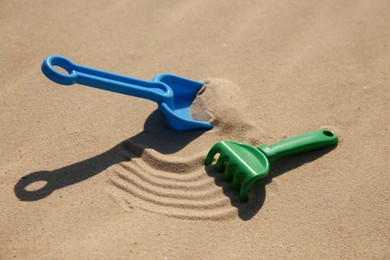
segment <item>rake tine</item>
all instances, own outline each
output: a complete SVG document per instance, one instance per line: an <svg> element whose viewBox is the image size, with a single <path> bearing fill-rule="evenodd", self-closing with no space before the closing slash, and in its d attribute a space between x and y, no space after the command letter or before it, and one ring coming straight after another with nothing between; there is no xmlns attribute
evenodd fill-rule
<svg viewBox="0 0 390 260"><path fill-rule="evenodd" d="M237 168L238 168L236 164L233 164L230 160L227 166L226 164L226 167L224 173L224 180L227 181L231 181L232 179L232 178L237 170Z"/></svg>
<svg viewBox="0 0 390 260"><path fill-rule="evenodd" d="M244 172L240 171L238 171L235 175L233 179L232 185L232 189L235 190L239 190L240 187L242 182L244 181L241 181L246 179L246 174Z"/></svg>
<svg viewBox="0 0 390 260"><path fill-rule="evenodd" d="M205 164L206 166L211 164L216 154L221 152L221 149L219 143L216 143L211 149L208 153L206 157Z"/></svg>
<svg viewBox="0 0 390 260"><path fill-rule="evenodd" d="M239 193L239 198L241 201L245 201L247 200L247 196L248 192L253 184L253 183L257 181L257 180L262 178L261 176L258 176L254 177L249 177L245 178L245 179L242 184Z"/></svg>
<svg viewBox="0 0 390 260"><path fill-rule="evenodd" d="M222 172L224 170L225 166L226 165L227 165L229 161L229 157L228 156L223 154L222 152L220 155L220 156L217 161L215 166L215 170L218 172Z"/></svg>

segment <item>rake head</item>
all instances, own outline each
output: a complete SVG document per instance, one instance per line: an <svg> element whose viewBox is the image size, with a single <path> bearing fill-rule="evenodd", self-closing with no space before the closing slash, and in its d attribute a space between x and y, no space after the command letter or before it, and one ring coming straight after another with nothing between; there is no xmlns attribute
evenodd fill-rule
<svg viewBox="0 0 390 260"><path fill-rule="evenodd" d="M206 156L205 165L209 165L213 163L214 158L218 153L219 156L215 164L215 168L217 172L224 172L224 181L232 181L232 188L235 190L239 190L239 199L242 201L246 201L248 191L252 184L257 180L264 177L268 174L270 168L268 159L261 151L249 145L224 140L216 143Z"/></svg>

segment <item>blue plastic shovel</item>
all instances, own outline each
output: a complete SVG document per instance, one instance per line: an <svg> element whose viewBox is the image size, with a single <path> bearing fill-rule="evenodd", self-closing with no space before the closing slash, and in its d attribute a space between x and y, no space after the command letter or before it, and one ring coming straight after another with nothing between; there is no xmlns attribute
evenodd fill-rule
<svg viewBox="0 0 390 260"><path fill-rule="evenodd" d="M46 77L59 84L66 85L71 85L76 83L113 92L134 96L151 100L157 103L160 109L163 113L169 125L173 128L179 130L212 129L212 124L208 122L204 122L191 119L189 107L199 91L203 87L204 83L165 73L157 74L153 80L143 80L120 75L99 70L76 64L62 56L53 55L46 58L41 67L42 71ZM56 70L53 66L61 67L69 73L67 75Z"/></svg>

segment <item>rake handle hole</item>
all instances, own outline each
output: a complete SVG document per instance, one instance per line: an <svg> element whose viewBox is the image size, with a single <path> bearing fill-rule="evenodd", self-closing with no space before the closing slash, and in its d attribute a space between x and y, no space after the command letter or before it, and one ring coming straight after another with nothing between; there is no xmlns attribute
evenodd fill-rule
<svg viewBox="0 0 390 260"><path fill-rule="evenodd" d="M326 131L323 131L323 134L327 136L332 137L334 136L334 133L328 130L324 130Z"/></svg>

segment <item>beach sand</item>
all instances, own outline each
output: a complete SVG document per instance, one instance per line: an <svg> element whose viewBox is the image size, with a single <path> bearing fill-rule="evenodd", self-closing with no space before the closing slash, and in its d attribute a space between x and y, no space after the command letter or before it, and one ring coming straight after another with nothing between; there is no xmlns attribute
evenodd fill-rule
<svg viewBox="0 0 390 260"><path fill-rule="evenodd" d="M390 259L390 28L390 2L385 0L365 1L88 1L40 1L26 2L5 0L0 2L0 110L0 226L0 259L66 258L187 259ZM159 72L168 72L206 83L204 91L191 106L193 117L214 122L213 130L180 132L168 128L155 102L77 85L64 87L48 80L39 69L45 57L53 54L62 55L79 64L138 78L151 79ZM215 142L225 139L254 145L271 144L283 139L327 127L340 136L337 147L281 159L272 164L269 179L255 183L249 193L249 202L241 203L235 190L214 169L203 165L206 154Z"/></svg>

